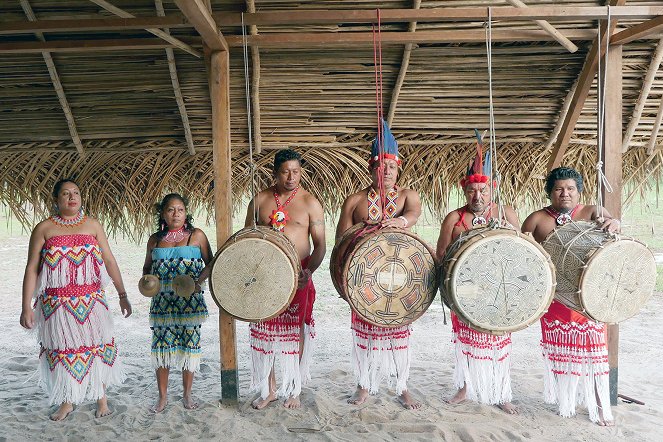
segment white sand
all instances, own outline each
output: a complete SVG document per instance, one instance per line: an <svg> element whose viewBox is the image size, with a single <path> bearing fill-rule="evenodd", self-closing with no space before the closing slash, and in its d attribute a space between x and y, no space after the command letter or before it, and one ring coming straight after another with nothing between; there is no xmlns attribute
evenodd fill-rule
<svg viewBox="0 0 663 442"><path fill-rule="evenodd" d="M584 408L574 417L567 420L556 415L556 408L543 402L542 364L539 347L540 329L538 323L514 335L512 366L514 401L521 413L511 417L495 407L469 403L453 406L443 401L453 394L451 327L443 324L443 311L438 299L416 324L412 340L413 358L409 390L424 403L419 411L404 411L386 385L363 406L351 406L345 402L354 389L350 355L349 306L336 296L328 274L328 260L314 276L318 294L314 312L318 335L312 382L303 390L301 410L286 410L277 401L261 412L250 408L249 381L248 329L246 323L237 323L238 359L241 397L239 408L234 409L219 405L220 393L218 323L218 309L209 296L210 319L203 326L203 365L194 382L194 393L201 405L200 410L185 410L181 401L182 390L179 372L171 373L169 404L163 413L155 415L147 411L157 396L155 378L149 362L150 331L148 324L149 300L140 296L135 287L141 272L144 248L122 240L112 241L135 312L129 319L121 318L114 290L109 293L116 323L116 333L120 354L126 366L128 378L124 385L108 390L109 403L114 412L110 417L94 419L94 402L81 404L64 422L50 422L48 416L53 410L37 383L37 345L33 336L19 326L21 282L27 254L28 237L0 241L0 275L4 275L1 291L0 331L0 441L37 439L162 440L228 439L233 440L461 440L465 441L506 440L630 440L662 440L663 426L663 300L659 292L638 316L620 325L620 392L646 402L644 406L622 403L614 408L616 428L602 428L590 422Z"/></svg>

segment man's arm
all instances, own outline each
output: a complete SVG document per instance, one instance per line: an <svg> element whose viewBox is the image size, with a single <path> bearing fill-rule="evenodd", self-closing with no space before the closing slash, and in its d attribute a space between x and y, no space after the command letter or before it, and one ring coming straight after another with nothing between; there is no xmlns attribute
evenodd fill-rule
<svg viewBox="0 0 663 442"><path fill-rule="evenodd" d="M517 230L519 231L520 229L520 222L517 214L514 209L509 206L504 206L504 214L507 222Z"/></svg>
<svg viewBox="0 0 663 442"><path fill-rule="evenodd" d="M344 201L338 223L337 225L335 238L337 242L343 234L353 225L353 214L356 204L356 200L355 195L351 195Z"/></svg>
<svg viewBox="0 0 663 442"><path fill-rule="evenodd" d="M446 253L446 250L452 241L453 231L455 220L453 214L457 213L455 210L446 216L441 226L440 232L437 243L436 252L437 257L438 261L442 261Z"/></svg>
<svg viewBox="0 0 663 442"><path fill-rule="evenodd" d="M537 216L537 212L533 212L526 218L521 227L522 234L523 233L530 233L534 234L534 232L536 228L537 221L536 220Z"/></svg>
<svg viewBox="0 0 663 442"><path fill-rule="evenodd" d="M382 221L382 226L387 227L407 228L413 226L417 221L421 213L421 203L419 194L413 190L409 189L406 191L401 192L405 195L405 200L402 214L396 218L386 219Z"/></svg>
<svg viewBox="0 0 663 442"><path fill-rule="evenodd" d="M324 212L322 207L318 200L311 196L311 200L309 218L309 231L311 238L313 249L309 263L307 267L312 272L316 270L323 260L326 252L325 227L324 220Z"/></svg>
<svg viewBox="0 0 663 442"><path fill-rule="evenodd" d="M621 224L620 220L616 219L603 207L595 206L591 218L593 220L595 220L601 223L601 229L610 232L621 232Z"/></svg>
<svg viewBox="0 0 663 442"><path fill-rule="evenodd" d="M259 194L257 194L254 199L251 200L247 208L247 210L244 228L249 227L253 225L254 217L254 205L259 196ZM259 223L259 219L257 223L258 225Z"/></svg>

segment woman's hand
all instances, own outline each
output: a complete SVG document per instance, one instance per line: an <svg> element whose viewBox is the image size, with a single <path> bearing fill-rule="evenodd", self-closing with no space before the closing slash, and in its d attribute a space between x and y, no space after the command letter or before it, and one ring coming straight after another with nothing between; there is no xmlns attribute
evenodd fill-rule
<svg viewBox="0 0 663 442"><path fill-rule="evenodd" d="M34 315L34 311L30 308L28 309L23 309L20 316L20 325L27 329L31 329L34 328L35 324Z"/></svg>
<svg viewBox="0 0 663 442"><path fill-rule="evenodd" d="M125 318L130 316L132 313L132 308L130 302L126 296L122 298L120 298L119 302L121 310L122 313Z"/></svg>

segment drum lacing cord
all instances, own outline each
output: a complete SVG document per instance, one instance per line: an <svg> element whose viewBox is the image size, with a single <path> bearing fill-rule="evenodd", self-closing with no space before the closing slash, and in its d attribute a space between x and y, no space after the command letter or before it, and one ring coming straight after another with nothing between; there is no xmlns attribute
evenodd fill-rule
<svg viewBox="0 0 663 442"><path fill-rule="evenodd" d="M255 230L258 223L259 215L259 206L256 200L257 195L256 192L255 178L256 174L256 166L253 155L253 139L252 116L250 85L248 69L248 45L246 31L246 27L244 21L244 14L242 11L241 15L242 37L245 85L245 91L247 114L248 142L250 154L249 165L250 173L251 193L253 204L253 218L252 229Z"/></svg>
<svg viewBox="0 0 663 442"><path fill-rule="evenodd" d="M495 182L495 188L494 193L496 202L498 206L498 219L501 223L505 217L504 208L502 202L501 191L501 175L499 174L498 163L496 148L495 125L494 112L493 91L492 70L492 7L488 7L487 10L488 19L485 25L485 36L487 56L489 95L489 149L491 156L492 162L490 170L490 184L491 188ZM494 170L495 176L492 175Z"/></svg>
<svg viewBox="0 0 663 442"><path fill-rule="evenodd" d="M606 94L607 84L607 77L609 54L609 43L606 44L605 51L605 67L601 73L601 42L602 38L601 29L601 22L599 19L597 44L598 52L598 91L601 95L601 105L599 109L597 139L597 162L596 166L597 182L597 201L598 211L597 215L599 220L604 220L604 212L602 191L604 188L606 192L612 193L613 189L603 171L603 155L604 143ZM607 29L610 29L611 13L611 7L607 4ZM606 34L609 40L608 31Z"/></svg>

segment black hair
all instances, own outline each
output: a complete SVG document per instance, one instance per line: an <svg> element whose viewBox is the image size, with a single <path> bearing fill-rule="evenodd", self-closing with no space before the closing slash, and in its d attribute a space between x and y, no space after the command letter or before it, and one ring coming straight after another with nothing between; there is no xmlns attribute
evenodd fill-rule
<svg viewBox="0 0 663 442"><path fill-rule="evenodd" d="M274 160L273 168L273 172L277 172L282 164L287 161L296 160L302 167L303 163L301 154L291 149L282 149L276 153Z"/></svg>
<svg viewBox="0 0 663 442"><path fill-rule="evenodd" d="M72 183L78 187L79 187L80 190L80 187L74 178L63 178L65 179L61 179L55 183L53 189L52 194L53 198L57 200L60 191L65 183Z"/></svg>
<svg viewBox="0 0 663 442"><path fill-rule="evenodd" d="M157 230L156 235L158 239L164 238L168 231L167 225L162 215L163 210L172 200L176 199L182 202L187 210L189 202L187 198L177 193L170 193L163 197L162 202L155 204L154 208L156 213L157 223ZM193 219L191 215L187 211L186 219L184 225L184 229L189 232L193 232L195 228L192 223Z"/></svg>
<svg viewBox="0 0 663 442"><path fill-rule="evenodd" d="M548 175L546 179L545 191L549 197L555 185L555 182L559 180L565 180L572 179L575 181L578 192L582 192L584 188L583 183L583 179L579 172L572 168L566 167L559 167L552 170Z"/></svg>

